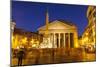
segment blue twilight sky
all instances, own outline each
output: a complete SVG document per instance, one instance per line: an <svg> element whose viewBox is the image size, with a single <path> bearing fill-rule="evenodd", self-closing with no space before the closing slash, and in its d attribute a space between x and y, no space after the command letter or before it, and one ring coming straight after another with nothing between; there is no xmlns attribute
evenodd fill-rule
<svg viewBox="0 0 100 67"><path fill-rule="evenodd" d="M48 8L49 17L49 21L57 20L58 18L58 20L61 19L66 21L70 21L75 24L76 24L78 28L78 32L79 36L82 35L83 32L85 27L87 26L88 21L86 16L87 8L89 6L85 5L71 5L65 4L67 5L61 4L53 4L47 3L49 4L45 3L31 2L16 1L12 1L12 17L11 19L15 20L16 24L17 29L18 28L21 28L26 30L29 31L36 32L38 28L44 25L45 25L45 19L46 11Z"/></svg>

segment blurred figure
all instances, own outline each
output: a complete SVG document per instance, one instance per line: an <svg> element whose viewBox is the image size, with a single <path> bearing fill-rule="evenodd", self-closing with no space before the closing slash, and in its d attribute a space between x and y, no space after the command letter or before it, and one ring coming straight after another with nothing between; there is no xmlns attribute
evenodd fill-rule
<svg viewBox="0 0 100 67"><path fill-rule="evenodd" d="M17 54L18 62L18 66L21 66L22 65L22 61L25 55L25 53L23 49L24 48L20 48Z"/></svg>

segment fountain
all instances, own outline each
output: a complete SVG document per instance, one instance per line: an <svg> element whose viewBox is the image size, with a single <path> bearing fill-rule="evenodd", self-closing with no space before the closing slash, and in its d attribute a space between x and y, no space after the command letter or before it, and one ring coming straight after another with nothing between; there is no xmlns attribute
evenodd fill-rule
<svg viewBox="0 0 100 67"><path fill-rule="evenodd" d="M49 33L48 29L49 19L48 10L46 13L46 27L45 32L43 37L43 41L40 45L40 48L52 48L52 41L51 43Z"/></svg>

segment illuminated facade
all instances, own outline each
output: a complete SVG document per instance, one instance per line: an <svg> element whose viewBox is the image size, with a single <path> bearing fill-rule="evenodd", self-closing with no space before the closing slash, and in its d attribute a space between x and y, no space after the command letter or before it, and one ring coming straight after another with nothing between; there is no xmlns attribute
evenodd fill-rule
<svg viewBox="0 0 100 67"><path fill-rule="evenodd" d="M12 40L12 48L17 48L24 47L29 48L33 47L38 48L75 48L79 47L78 42L78 33L76 25L75 25L68 21L60 20L56 20L49 23L49 16L47 12L46 14L46 25L39 28L38 27L38 32L40 33L36 33L25 31L21 29L15 28L13 33Z"/></svg>
<svg viewBox="0 0 100 67"><path fill-rule="evenodd" d="M49 23L49 15L47 11L46 16L46 25L41 27L38 29L40 35L41 33L44 37L43 36L43 41L40 45L40 48L75 48L76 47L77 49L78 45L78 36L77 31L78 33L77 29L76 25L75 25L68 21L60 20L56 20Z"/></svg>
<svg viewBox="0 0 100 67"><path fill-rule="evenodd" d="M88 23L87 28L86 26L84 33L83 31L82 40L82 45L87 45L87 46L91 45L95 46L96 42L96 7L94 6L89 6L87 10L87 15Z"/></svg>
<svg viewBox="0 0 100 67"><path fill-rule="evenodd" d="M31 47L35 48L38 48L40 40L39 38L41 38L38 34L33 32L25 31L21 29L15 28L13 33L12 40L12 48L17 49L22 47L25 48L33 48Z"/></svg>
<svg viewBox="0 0 100 67"><path fill-rule="evenodd" d="M48 34L50 35L48 35L50 38L50 43L53 43L49 46L51 46L51 48L57 48L70 47L68 48L73 47L71 48L75 47L78 47L78 40L77 27L74 25L70 23L72 22L68 22L61 20L56 20L48 24ZM47 26L42 26L44 27L41 27L37 30L39 30L39 34L42 34L42 36L45 32L45 27Z"/></svg>

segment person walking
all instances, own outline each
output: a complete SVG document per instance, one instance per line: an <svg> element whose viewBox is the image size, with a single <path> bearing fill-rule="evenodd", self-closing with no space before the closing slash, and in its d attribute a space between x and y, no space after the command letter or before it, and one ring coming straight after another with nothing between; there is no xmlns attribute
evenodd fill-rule
<svg viewBox="0 0 100 67"><path fill-rule="evenodd" d="M18 66L21 66L22 64L23 59L25 55L25 53L22 47L21 50L20 48L17 54L18 62Z"/></svg>

